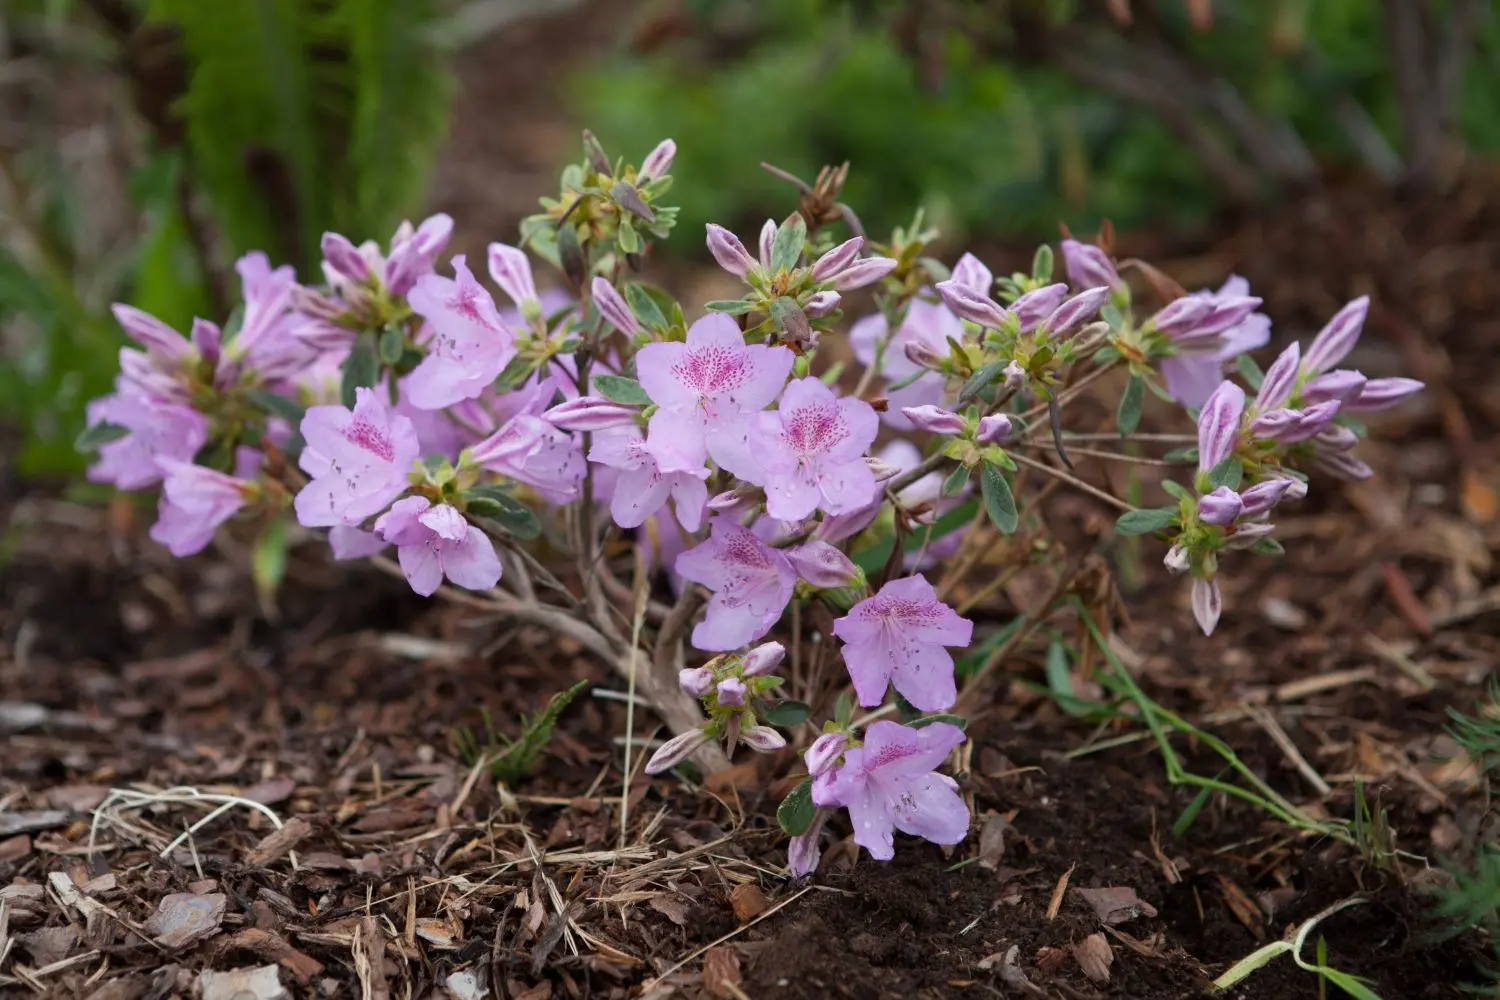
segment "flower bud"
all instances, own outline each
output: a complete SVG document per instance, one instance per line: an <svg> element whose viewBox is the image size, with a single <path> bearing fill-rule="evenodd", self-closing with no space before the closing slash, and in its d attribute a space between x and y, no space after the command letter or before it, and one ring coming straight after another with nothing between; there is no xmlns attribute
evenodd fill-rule
<svg viewBox="0 0 1500 1000"><path fill-rule="evenodd" d="M952 280L937 283L936 288L943 301L954 314L988 328L1001 329L1005 324L1008 314L994 301Z"/></svg>
<svg viewBox="0 0 1500 1000"><path fill-rule="evenodd" d="M1174 545L1170 548L1163 561L1166 568L1174 574L1180 574L1188 571L1191 567L1191 561L1187 549L1179 543Z"/></svg>
<svg viewBox="0 0 1500 1000"><path fill-rule="evenodd" d="M723 514L743 512L757 505L762 501L763 495L760 488L749 484L743 484L733 489L716 494L707 501L707 506L710 510Z"/></svg>
<svg viewBox="0 0 1500 1000"><path fill-rule="evenodd" d="M792 838L788 845L788 866L791 876L795 879L802 879L816 871L821 858L820 838L824 815L820 812L810 828L802 834Z"/></svg>
<svg viewBox="0 0 1500 1000"><path fill-rule="evenodd" d="M779 229L774 219L767 219L763 225L758 238L758 249L761 265L764 270L769 271L771 262L775 239Z"/></svg>
<svg viewBox="0 0 1500 1000"><path fill-rule="evenodd" d="M1213 302L1205 296L1197 295L1186 295L1173 301L1152 317L1149 323L1158 330L1174 340L1190 332L1213 312Z"/></svg>
<svg viewBox="0 0 1500 1000"><path fill-rule="evenodd" d="M944 358L926 344L919 341L912 340L905 343L904 352L908 360L919 367L933 369L940 368Z"/></svg>
<svg viewBox="0 0 1500 1000"><path fill-rule="evenodd" d="M222 340L222 330L218 325L206 320L195 318L192 325L191 340L200 357L211 365L217 366L221 356Z"/></svg>
<svg viewBox="0 0 1500 1000"><path fill-rule="evenodd" d="M747 653L744 657L741 670L742 676L749 677L771 674L783 660L786 648L781 643L773 641L759 645Z"/></svg>
<svg viewBox="0 0 1500 1000"><path fill-rule="evenodd" d="M786 743L785 737L775 729L767 726L751 726L741 731L739 735L739 741L754 751L761 753L770 753L785 747Z"/></svg>
<svg viewBox="0 0 1500 1000"><path fill-rule="evenodd" d="M1075 240L1066 239L1060 244L1069 281L1077 288L1089 288L1103 285L1114 289L1124 286L1115 267L1103 250L1098 247L1081 243Z"/></svg>
<svg viewBox="0 0 1500 1000"><path fill-rule="evenodd" d="M1015 391L1024 386L1027 380L1027 371L1018 361L1012 360L1007 364L1003 370L1004 387L1008 390Z"/></svg>
<svg viewBox="0 0 1500 1000"><path fill-rule="evenodd" d="M1302 399L1308 405L1331 400L1336 401L1346 408L1350 402L1360 397L1368 382L1364 375L1357 371L1344 369L1327 372L1308 381L1302 388Z"/></svg>
<svg viewBox="0 0 1500 1000"><path fill-rule="evenodd" d="M290 303L292 309L308 317L329 320L333 320L343 315L347 308L344 304L308 287L297 285L292 288Z"/></svg>
<svg viewBox="0 0 1500 1000"><path fill-rule="evenodd" d="M804 760L809 774L815 777L831 770L837 763L848 743L848 734L841 732L829 732L819 736L804 753Z"/></svg>
<svg viewBox="0 0 1500 1000"><path fill-rule="evenodd" d="M731 706L743 706L747 689L745 684L739 678L727 678L717 684L717 699L720 705Z"/></svg>
<svg viewBox="0 0 1500 1000"><path fill-rule="evenodd" d="M801 579L820 589L830 589L847 586L858 580L860 572L847 555L830 544L820 541L809 541L785 554Z"/></svg>
<svg viewBox="0 0 1500 1000"><path fill-rule="evenodd" d="M1330 369L1346 357L1359 340L1369 307L1369 296L1362 296L1345 305L1325 326L1314 339L1304 356L1303 365L1306 371L1312 374L1318 374Z"/></svg>
<svg viewBox="0 0 1500 1000"><path fill-rule="evenodd" d="M804 305L803 310L806 315L813 318L818 318L829 315L837 309L841 301L840 293L832 290L825 290L813 294Z"/></svg>
<svg viewBox="0 0 1500 1000"><path fill-rule="evenodd" d="M1318 450L1314 452L1313 458L1316 465L1321 469L1336 478L1355 481L1371 478L1374 472L1369 465L1353 456L1348 452Z"/></svg>
<svg viewBox="0 0 1500 1000"><path fill-rule="evenodd" d="M1107 301L1110 293L1107 287L1100 286L1086 290L1064 303L1040 324L1051 336L1061 336L1070 332L1080 324L1097 313Z"/></svg>
<svg viewBox="0 0 1500 1000"><path fill-rule="evenodd" d="M570 431L596 431L633 424L639 412L638 408L594 396L586 396L564 402L544 412L542 418L560 429Z"/></svg>
<svg viewBox="0 0 1500 1000"><path fill-rule="evenodd" d="M896 268L898 263L895 259L883 257L868 257L856 261L840 272L834 280L834 289L841 291L849 291L870 285L884 277Z"/></svg>
<svg viewBox="0 0 1500 1000"><path fill-rule="evenodd" d="M1225 486L1220 486L1198 500L1198 514L1200 519L1206 523L1226 527L1234 523L1243 510L1243 502L1239 494Z"/></svg>
<svg viewBox="0 0 1500 1000"><path fill-rule="evenodd" d="M1003 414L993 414L981 418L976 436L977 442L986 444L1000 443L1009 439L1013 431L1011 419Z"/></svg>
<svg viewBox="0 0 1500 1000"><path fill-rule="evenodd" d="M1028 333L1035 329L1049 316L1055 312L1067 296L1068 286L1064 283L1057 283L1028 292L1017 299L1010 305L1009 310L1017 319L1022 333Z"/></svg>
<svg viewBox="0 0 1500 1000"><path fill-rule="evenodd" d="M679 685L682 690L693 697L701 698L707 694L714 684L714 673L706 667L697 667L679 670Z"/></svg>
<svg viewBox="0 0 1500 1000"><path fill-rule="evenodd" d="M1262 539L1269 536L1274 529L1274 525L1264 522L1251 522L1237 525L1232 535L1227 539L1224 547L1228 550L1240 550L1249 548Z"/></svg>
<svg viewBox="0 0 1500 1000"><path fill-rule="evenodd" d="M1301 412L1301 417L1296 426L1288 429L1277 436L1277 440L1286 444L1297 443L1310 440L1331 424L1341 408L1338 402L1329 400L1309 407Z"/></svg>
<svg viewBox="0 0 1500 1000"><path fill-rule="evenodd" d="M1422 390L1426 386L1423 382L1408 378L1382 378L1368 381L1359 396L1351 402L1345 402L1344 409L1350 412L1372 412L1384 410L1396 406L1410 396Z"/></svg>
<svg viewBox="0 0 1500 1000"><path fill-rule="evenodd" d="M710 739L709 735L701 729L694 729L673 738L665 743L655 752L645 766L645 774L654 775L663 772L679 764Z"/></svg>
<svg viewBox="0 0 1500 1000"><path fill-rule="evenodd" d="M1319 451L1345 452L1354 448L1359 442L1358 435L1350 428L1336 424L1330 424L1316 435L1313 439L1314 448Z"/></svg>
<svg viewBox="0 0 1500 1000"><path fill-rule="evenodd" d="M646 158L642 163L637 175L638 182L643 185L668 174L674 161L677 150L675 142L668 138L661 141Z"/></svg>
<svg viewBox="0 0 1500 1000"><path fill-rule="evenodd" d="M918 405L920 406L903 407L901 412L915 427L932 433L944 435L955 435L963 433L967 428L967 423L963 417L947 409L931 404Z"/></svg>
<svg viewBox="0 0 1500 1000"><path fill-rule="evenodd" d="M405 222L392 242L390 254L385 263L385 285L392 296L405 297L420 276L430 272L437 257L447 245L453 229L453 221L450 216L440 213L430 217L414 230Z"/></svg>
<svg viewBox="0 0 1500 1000"><path fill-rule="evenodd" d="M609 281L601 276L596 276L593 280L591 287L594 303L600 314L619 331L628 336L633 336L641 332L641 326L627 302Z"/></svg>
<svg viewBox="0 0 1500 1000"><path fill-rule="evenodd" d="M1303 411L1286 408L1279 408L1260 414L1251 423L1250 428L1252 436L1257 439L1279 439L1285 434L1299 426L1303 418Z"/></svg>
<svg viewBox="0 0 1500 1000"><path fill-rule="evenodd" d="M1198 417L1199 456L1198 465L1200 470L1209 471L1233 454L1238 440L1240 423L1245 403L1245 394L1241 388L1229 381L1223 381L1206 402Z"/></svg>
<svg viewBox="0 0 1500 1000"><path fill-rule="evenodd" d="M1195 618L1205 635L1212 635L1222 611L1222 597L1216 581L1195 578L1192 583L1191 602Z"/></svg>
<svg viewBox="0 0 1500 1000"><path fill-rule="evenodd" d="M707 227L707 246L717 263L726 271L739 277L743 277L757 265L739 239L731 232L723 227L710 223Z"/></svg>
<svg viewBox="0 0 1500 1000"><path fill-rule="evenodd" d="M817 259L812 268L812 279L816 284L831 280L846 270L855 260L864 244L863 237L855 237L833 248Z"/></svg>
<svg viewBox="0 0 1500 1000"><path fill-rule="evenodd" d="M901 466L884 460L876 456L866 456L865 461L879 483L898 476L903 470Z"/></svg>
<svg viewBox="0 0 1500 1000"><path fill-rule="evenodd" d="M1243 506L1240 517L1245 518L1252 518L1268 512L1288 491L1293 480L1277 478L1264 481L1248 488L1240 493Z"/></svg>
<svg viewBox="0 0 1500 1000"><path fill-rule="evenodd" d="M539 301L529 260L524 252L515 247L496 242L488 246L488 267L491 278L516 305L520 306L528 302Z"/></svg>
<svg viewBox="0 0 1500 1000"><path fill-rule="evenodd" d="M1209 311L1189 327L1171 335L1176 341L1201 340L1219 335L1245 321L1262 303L1262 299L1252 296L1205 296L1211 305Z"/></svg>
<svg viewBox="0 0 1500 1000"><path fill-rule="evenodd" d="M1268 413L1284 406L1289 399L1296 380L1300 364L1300 345L1294 341L1282 352L1264 375L1256 400L1256 408L1263 413Z"/></svg>
<svg viewBox="0 0 1500 1000"><path fill-rule="evenodd" d="M970 253L965 253L953 267L951 280L982 297L988 297L994 284L993 273L976 257Z"/></svg>
<svg viewBox="0 0 1500 1000"><path fill-rule="evenodd" d="M153 316L127 305L115 304L112 308L115 318L128 335L151 354L171 360L185 359L189 351L189 343L183 336Z"/></svg>
<svg viewBox="0 0 1500 1000"><path fill-rule="evenodd" d="M325 261L340 275L354 283L362 283L369 278L370 272L368 263L355 246L345 237L335 232L324 232L321 242L321 251Z"/></svg>
<svg viewBox="0 0 1500 1000"><path fill-rule="evenodd" d="M1277 478L1284 479L1288 484L1287 489L1283 495L1283 499L1294 501L1300 500L1306 497L1308 490L1307 483L1302 479L1289 475L1285 475Z"/></svg>

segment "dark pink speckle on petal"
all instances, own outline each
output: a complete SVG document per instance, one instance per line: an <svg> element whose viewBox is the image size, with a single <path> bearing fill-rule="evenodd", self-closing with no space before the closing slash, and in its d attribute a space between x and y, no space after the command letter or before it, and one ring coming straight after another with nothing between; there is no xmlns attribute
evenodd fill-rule
<svg viewBox="0 0 1500 1000"><path fill-rule="evenodd" d="M356 414L343 432L345 438L355 445L373 454L385 462L394 461L394 443L387 431L376 426L365 417Z"/></svg>

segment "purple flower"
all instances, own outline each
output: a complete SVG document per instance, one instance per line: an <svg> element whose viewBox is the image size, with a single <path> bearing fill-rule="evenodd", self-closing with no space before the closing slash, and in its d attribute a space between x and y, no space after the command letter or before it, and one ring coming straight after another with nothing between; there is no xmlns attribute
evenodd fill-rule
<svg viewBox="0 0 1500 1000"><path fill-rule="evenodd" d="M682 690L692 696L700 698L706 695L714 686L713 672L707 668L702 666L694 668L687 668L679 671L679 685Z"/></svg>
<svg viewBox="0 0 1500 1000"><path fill-rule="evenodd" d="M967 833L971 816L952 779L934 772L966 737L959 727L939 722L917 729L879 720L868 728L863 746L845 750L843 767L816 777L812 792L814 803L823 808L845 807L849 813L856 843L866 848L876 860L890 860L894 855L894 829L944 846L961 842Z"/></svg>
<svg viewBox="0 0 1500 1000"><path fill-rule="evenodd" d="M873 367L879 358L881 374L893 382L901 382L916 376L915 380L895 390L887 389L888 407L882 417L883 423L897 430L911 430L912 426L901 411L904 407L944 403L951 399L945 391L943 374L935 371L923 371L940 363L949 351L948 339L963 340L963 328L959 318L942 305L918 298L911 303L901 326L891 336L885 317L879 313L856 320L849 331L850 343L857 360L867 367ZM914 355L931 363L921 364Z"/></svg>
<svg viewBox="0 0 1500 1000"><path fill-rule="evenodd" d="M989 268L971 253L965 253L954 266L951 276L951 280L982 297L988 297L994 285L993 275Z"/></svg>
<svg viewBox="0 0 1500 1000"><path fill-rule="evenodd" d="M298 335L301 318L291 312L292 296L297 286L295 272L291 265L272 269L266 254L257 251L246 254L237 261L235 267L241 278L245 302L241 326L226 352L232 360L244 362L264 379L273 381L293 376L313 360L316 352Z"/></svg>
<svg viewBox="0 0 1500 1000"><path fill-rule="evenodd" d="M838 397L817 378L809 377L788 383L777 411L759 414L751 435L749 451L744 460L727 466L742 478L766 487L768 513L775 518L793 522L807 517L820 508L831 514L846 513L866 505L878 488L864 457L879 432L879 418L868 403L853 397Z"/></svg>
<svg viewBox="0 0 1500 1000"><path fill-rule="evenodd" d="M834 289L841 292L861 288L878 281L896 268L898 262L892 258L880 257L867 257L854 262L833 277Z"/></svg>
<svg viewBox="0 0 1500 1000"><path fill-rule="evenodd" d="M1274 436L1276 440L1284 444L1298 443L1309 440L1315 437L1330 425L1340 410L1340 404L1336 401L1331 400L1315 404L1302 411L1291 411L1300 413L1298 423Z"/></svg>
<svg viewBox="0 0 1500 1000"><path fill-rule="evenodd" d="M848 744L849 738L845 732L829 732L819 736L804 753L804 762L810 775L816 777L832 769L838 762Z"/></svg>
<svg viewBox="0 0 1500 1000"><path fill-rule="evenodd" d="M951 411L939 406L928 404L926 405L902 407L901 412L913 426L921 430L943 435L955 435L963 433L967 428L967 423L963 417Z"/></svg>
<svg viewBox="0 0 1500 1000"><path fill-rule="evenodd" d="M1346 357L1358 342L1369 308L1369 296L1362 296L1345 305L1325 326L1316 336L1303 357L1303 369L1309 374L1315 375L1329 370Z"/></svg>
<svg viewBox="0 0 1500 1000"><path fill-rule="evenodd" d="M1294 341L1281 353L1265 374L1255 401L1255 407L1258 412L1265 413L1281 408L1288 402L1295 387L1300 365L1300 344Z"/></svg>
<svg viewBox="0 0 1500 1000"><path fill-rule="evenodd" d="M1295 480L1278 478L1264 481L1248 488L1239 494L1242 505L1240 517L1247 519L1257 517L1268 512L1285 496Z"/></svg>
<svg viewBox="0 0 1500 1000"><path fill-rule="evenodd" d="M852 585L859 577L859 570L846 554L826 542L812 540L788 551L787 556L800 578L816 588L831 589Z"/></svg>
<svg viewBox="0 0 1500 1000"><path fill-rule="evenodd" d="M626 301L609 281L601 276L596 276L593 280L591 287L594 303L599 312L619 331L628 337L632 337L640 333L642 329L636 317Z"/></svg>
<svg viewBox="0 0 1500 1000"><path fill-rule="evenodd" d="M659 774L679 764L712 738L703 729L694 729L670 739L656 751L644 767L645 772L649 775Z"/></svg>
<svg viewBox="0 0 1500 1000"><path fill-rule="evenodd" d="M707 498L707 468L663 470L663 464L672 467L684 464L680 457L661 455L662 441L647 441L633 426L599 434L595 437L588 457L591 461L620 471L611 499L611 516L621 528L636 528L663 507L670 497L674 501L678 520L687 531L694 532L700 527Z"/></svg>
<svg viewBox="0 0 1500 1000"><path fill-rule="evenodd" d="M1370 380L1365 383L1361 392L1354 400L1344 402L1343 410L1350 412L1372 412L1384 410L1395 406L1410 396L1422 390L1426 386L1423 382L1408 378L1381 378Z"/></svg>
<svg viewBox="0 0 1500 1000"><path fill-rule="evenodd" d="M954 314L984 327L995 329L1003 328L1009 315L1007 311L987 296L979 293L953 279L936 284L936 289L943 301Z"/></svg>
<svg viewBox="0 0 1500 1000"><path fill-rule="evenodd" d="M1020 323L1020 333L1029 333L1042 325L1043 321L1056 312L1067 296L1068 287L1067 283L1056 283L1025 293L1012 303L1009 310ZM1107 288L1103 290L1106 297L1108 293Z"/></svg>
<svg viewBox="0 0 1500 1000"><path fill-rule="evenodd" d="M698 464L706 453L731 471L744 464L745 444L755 415L780 395L795 358L785 346L748 345L733 319L716 313L697 320L688 331L686 343L655 343L644 346L636 355L637 374L644 391L660 408L651 421L653 438L657 428Z"/></svg>
<svg viewBox="0 0 1500 1000"><path fill-rule="evenodd" d="M473 447L470 453L475 463L516 481L528 484L553 503L568 503L577 497L586 466L578 440L544 420L540 414L555 390L553 379L547 379L529 389L512 395L525 396L525 404L494 433Z"/></svg>
<svg viewBox="0 0 1500 1000"><path fill-rule="evenodd" d="M736 649L766 634L780 617L795 589L797 574L783 553L763 543L753 532L725 520L714 519L709 539L677 556L675 567L678 575L714 590L705 619L694 628L692 644L703 651L723 651Z"/></svg>
<svg viewBox="0 0 1500 1000"><path fill-rule="evenodd" d="M335 232L325 232L321 239L321 251L327 266L348 281L356 284L366 282L371 274L368 262L356 247L345 237Z"/></svg>
<svg viewBox="0 0 1500 1000"><path fill-rule="evenodd" d="M392 296L406 297L420 277L431 273L438 254L445 248L453 230L453 220L447 214L436 214L427 219L414 231L409 223L403 223L391 241L390 252L386 259L384 273L385 283Z"/></svg>
<svg viewBox="0 0 1500 1000"><path fill-rule="evenodd" d="M1257 439L1266 439L1279 440L1281 436L1296 429L1305 415L1299 410L1281 408L1260 414L1253 419L1250 426L1251 435Z"/></svg>
<svg viewBox="0 0 1500 1000"><path fill-rule="evenodd" d="M676 143L672 139L668 138L661 141L643 161L637 175L638 184L644 185L669 173L677 151Z"/></svg>
<svg viewBox="0 0 1500 1000"><path fill-rule="evenodd" d="M1300 394L1303 404L1313 404L1331 400L1339 403L1342 409L1349 409L1352 401L1361 397L1361 393L1365 390L1368 380L1361 372L1350 370L1334 370L1314 377L1305 383Z"/></svg>
<svg viewBox="0 0 1500 1000"><path fill-rule="evenodd" d="M864 243L863 237L854 237L824 253L812 266L812 281L819 283L831 280L844 271L855 261Z"/></svg>
<svg viewBox="0 0 1500 1000"><path fill-rule="evenodd" d="M163 475L158 460L163 458L189 462L208 440L208 419L188 405L165 401L132 391L105 396L88 403L88 425L107 423L126 428L130 433L99 447L97 462L87 471L92 482L109 483L121 490L140 490L160 481Z"/></svg>
<svg viewBox="0 0 1500 1000"><path fill-rule="evenodd" d="M1040 328L1055 336L1065 335L1088 318L1096 314L1109 298L1109 291L1107 287L1100 286L1086 290L1062 304L1040 323Z"/></svg>
<svg viewBox="0 0 1500 1000"><path fill-rule="evenodd" d="M1065 239L1060 243L1069 280L1077 288L1088 288L1104 285L1114 289L1124 288L1124 284L1112 262L1102 249L1070 239Z"/></svg>
<svg viewBox="0 0 1500 1000"><path fill-rule="evenodd" d="M1013 432L1012 423L1009 417L1003 414L993 414L981 418L976 436L976 440L981 443L998 443L1008 440Z"/></svg>
<svg viewBox="0 0 1500 1000"><path fill-rule="evenodd" d="M741 676L752 677L771 674L781 663L785 654L785 648L782 643L775 641L761 644L751 650L744 656L741 668Z"/></svg>
<svg viewBox="0 0 1500 1000"><path fill-rule="evenodd" d="M1199 470L1209 471L1234 453L1239 435L1240 423L1245 407L1245 395L1242 389L1231 382L1223 381L1208 399L1198 417Z"/></svg>
<svg viewBox="0 0 1500 1000"><path fill-rule="evenodd" d="M728 272L737 277L744 278L750 270L757 267L757 262L749 253L736 235L721 226L710 223L706 226L708 248L718 264Z"/></svg>
<svg viewBox="0 0 1500 1000"><path fill-rule="evenodd" d="M489 244L487 256L489 274L495 283L523 312L530 303L535 309L540 303L529 260L524 252L517 248L506 244L497 242Z"/></svg>
<svg viewBox="0 0 1500 1000"><path fill-rule="evenodd" d="M1191 591L1191 603L1195 618L1205 635L1212 635L1222 611L1222 597L1216 580L1207 580L1201 577L1195 577L1192 582Z"/></svg>
<svg viewBox="0 0 1500 1000"><path fill-rule="evenodd" d="M716 697L719 705L736 706L744 706L747 690L746 686L741 679L731 677L718 682L716 689Z"/></svg>
<svg viewBox="0 0 1500 1000"><path fill-rule="evenodd" d="M165 477L159 503L158 520L151 529L150 537L170 550L174 556L183 557L198 553L208 545L219 526L239 511L254 492L256 484L208 468L171 458L157 458Z"/></svg>
<svg viewBox="0 0 1500 1000"><path fill-rule="evenodd" d="M1243 500L1239 494L1224 485L1199 498L1198 505L1199 518L1204 522L1222 527L1229 527L1240 517L1244 507Z"/></svg>
<svg viewBox="0 0 1500 1000"><path fill-rule="evenodd" d="M480 529L469 523L459 511L446 504L432 505L426 497L412 496L398 501L375 522L375 531L386 541L397 546L399 563L414 592L425 597L435 593L445 577L455 585L473 590L488 590L497 584L502 574L502 566L491 542Z"/></svg>
<svg viewBox="0 0 1500 1000"><path fill-rule="evenodd" d="M427 320L433 335L427 345L427 355L404 382L412 403L422 409L442 409L465 400L479 398L517 353L513 336L502 323L490 294L479 284L465 264L465 256L457 255L451 261L457 280L451 280L432 273L421 277L407 298L413 310Z"/></svg>
<svg viewBox="0 0 1500 1000"><path fill-rule="evenodd" d="M1160 366L1171 395L1186 407L1200 407L1222 380L1226 364L1240 355L1264 346L1270 339L1270 320L1264 315L1253 310L1260 300L1248 295L1249 284L1240 276L1232 276L1216 292L1198 291L1173 303L1207 302L1207 309L1189 304L1178 308L1196 313L1192 322L1171 336L1178 353L1161 361ZM1170 310L1170 306L1158 315L1158 319Z"/></svg>
<svg viewBox="0 0 1500 1000"><path fill-rule="evenodd" d="M358 388L353 412L341 406L317 406L309 408L299 426L306 443L298 464L312 479L295 497L294 506L299 523L307 527L330 527L341 524L354 525L380 512L408 488L407 475L420 453L416 431L410 419L391 413L374 390Z"/></svg>
<svg viewBox="0 0 1500 1000"><path fill-rule="evenodd" d="M974 626L938 599L935 589L920 575L889 581L877 594L856 604L848 615L834 621L834 632L845 644L844 656L861 706L872 707L882 703L889 683L916 708L927 712L944 710L953 706L957 696L953 661L945 646L968 647Z"/></svg>
<svg viewBox="0 0 1500 1000"><path fill-rule="evenodd" d="M585 396L563 402L545 411L542 416L546 421L563 430L592 432L631 426L640 412L638 407L614 402L602 397Z"/></svg>
<svg viewBox="0 0 1500 1000"><path fill-rule="evenodd" d="M189 361L192 355L192 346L186 338L155 317L131 306L117 303L112 306L114 316L129 337L144 348L153 359L162 363L170 370L175 370Z"/></svg>

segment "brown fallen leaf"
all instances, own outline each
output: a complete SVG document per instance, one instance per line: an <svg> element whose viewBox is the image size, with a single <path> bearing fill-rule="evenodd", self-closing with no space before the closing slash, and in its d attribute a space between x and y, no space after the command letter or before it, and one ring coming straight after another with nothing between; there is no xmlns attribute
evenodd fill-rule
<svg viewBox="0 0 1500 1000"><path fill-rule="evenodd" d="M30 933L17 935L15 941L30 954L34 966L45 966L69 957L80 942L77 928L66 925L56 927L42 928Z"/></svg>
<svg viewBox="0 0 1500 1000"><path fill-rule="evenodd" d="M1072 945L1071 950L1075 959L1086 976L1095 984L1104 984L1110 980L1110 969L1113 959L1112 950L1105 935L1100 931L1090 935L1082 941Z"/></svg>
<svg viewBox="0 0 1500 1000"><path fill-rule="evenodd" d="M769 902L758 886L752 883L745 883L736 886L729 894L730 901L737 919L741 924L745 924L759 916L769 908Z"/></svg>
<svg viewBox="0 0 1500 1000"><path fill-rule="evenodd" d="M311 825L300 817L292 817L279 829L264 838L246 854L245 863L253 867L263 867L281 858L292 850L313 831Z"/></svg>
<svg viewBox="0 0 1500 1000"><path fill-rule="evenodd" d="M704 987L714 996L735 1000L735 995L741 982L741 973L739 956L733 945L726 944L710 948L704 956L703 979Z"/></svg>
<svg viewBox="0 0 1500 1000"><path fill-rule="evenodd" d="M675 924L679 926L685 926L688 920L688 905L682 898L674 895L662 894L650 897L648 904L652 909L664 915Z"/></svg>
<svg viewBox="0 0 1500 1000"><path fill-rule="evenodd" d="M999 814L990 814L985 820L980 834L979 845L978 863L981 867L991 870L995 870L1004 854L1005 846L1005 831L1009 824L1004 816Z"/></svg>
<svg viewBox="0 0 1500 1000"><path fill-rule="evenodd" d="M166 896L159 902L157 910L144 926L146 932L154 935L157 943L168 949L181 949L205 940L218 932L224 916L227 897L221 893L205 894L177 893Z"/></svg>
<svg viewBox="0 0 1500 1000"><path fill-rule="evenodd" d="M1134 888L1122 886L1098 888L1073 888L1071 892L1093 909L1098 919L1105 925L1115 925L1127 922L1141 916L1157 917L1157 910L1148 903L1140 899Z"/></svg>

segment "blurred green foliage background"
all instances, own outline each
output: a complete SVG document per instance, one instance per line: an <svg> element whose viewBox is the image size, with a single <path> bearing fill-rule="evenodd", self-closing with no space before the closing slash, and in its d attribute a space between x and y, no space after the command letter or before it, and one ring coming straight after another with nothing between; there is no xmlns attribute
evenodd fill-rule
<svg viewBox="0 0 1500 1000"><path fill-rule="evenodd" d="M548 37L582 69L536 88L565 94L557 119L593 128L609 149L648 149L665 134L679 141L676 191L684 235L664 251L699 257L701 224L711 219L744 227L787 208L791 191L756 165L764 159L810 179L821 164L854 161L846 195L874 234L907 220L918 205L953 238L1024 242L1053 236L1060 221L1086 232L1103 216L1126 228L1202 226L1227 207L1253 207L1340 173L1372 174L1387 183L1443 184L1460 141L1471 157L1500 148L1500 25L1481 0L777 0L10 0L0 12L0 43L10 75L0 75L0 422L21 473L75 474L84 402L108 389L122 340L107 311L110 301L130 301L184 330L196 314L224 320L238 292L230 265L244 251L261 248L315 282L318 236L326 229L384 241L399 220L421 214L449 126L464 45L481 44L501 59L507 33L475 40L521 18L563 19ZM613 40L578 57L574 24L608 18ZM1394 41L1392 17L1413 14L1424 37L1415 60ZM504 103L455 129L507 127Z"/></svg>

